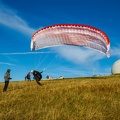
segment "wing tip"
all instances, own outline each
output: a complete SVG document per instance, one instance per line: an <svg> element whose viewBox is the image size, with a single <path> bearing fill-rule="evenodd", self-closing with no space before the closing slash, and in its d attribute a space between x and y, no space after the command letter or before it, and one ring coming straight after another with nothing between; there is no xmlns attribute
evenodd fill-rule
<svg viewBox="0 0 120 120"><path fill-rule="evenodd" d="M107 46L107 50L106 54L109 59L110 57L110 42Z"/></svg>

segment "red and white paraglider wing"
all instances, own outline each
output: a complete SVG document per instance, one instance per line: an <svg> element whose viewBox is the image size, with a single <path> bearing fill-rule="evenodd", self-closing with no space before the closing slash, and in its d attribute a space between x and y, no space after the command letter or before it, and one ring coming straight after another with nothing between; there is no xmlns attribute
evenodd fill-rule
<svg viewBox="0 0 120 120"><path fill-rule="evenodd" d="M98 29L91 26L78 24L56 24L58 25L54 25L43 28L34 33L32 37L31 46L31 50L35 50L44 48L48 47L64 45L70 45L83 46L91 48L97 50L106 54L108 58L109 56L110 58L110 42L106 34L102 31Z"/></svg>

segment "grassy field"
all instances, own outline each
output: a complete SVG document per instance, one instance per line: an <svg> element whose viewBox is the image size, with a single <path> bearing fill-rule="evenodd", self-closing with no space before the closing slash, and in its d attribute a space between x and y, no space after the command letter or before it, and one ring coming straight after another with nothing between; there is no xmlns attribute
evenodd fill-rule
<svg viewBox="0 0 120 120"><path fill-rule="evenodd" d="M44 85L42 86L38 86L35 81L31 81L11 82L10 83L8 87L7 92L2 92L3 87L5 83L0 83L0 120L120 120L120 76L112 76L110 77L104 77L82 78L65 79L61 80L43 81L40 82Z"/></svg>

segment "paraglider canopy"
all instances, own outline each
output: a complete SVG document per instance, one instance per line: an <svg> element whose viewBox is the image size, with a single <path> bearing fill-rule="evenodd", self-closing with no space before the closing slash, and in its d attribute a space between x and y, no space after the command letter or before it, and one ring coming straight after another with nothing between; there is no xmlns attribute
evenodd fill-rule
<svg viewBox="0 0 120 120"><path fill-rule="evenodd" d="M109 39L105 33L103 31L96 28L88 25L78 24L56 24L51 26L45 27L35 32L32 37L31 44L31 50L35 50L44 48L49 47L64 45L85 46L83 47L86 47L91 48L99 51L107 55L107 57L110 57L110 43Z"/></svg>

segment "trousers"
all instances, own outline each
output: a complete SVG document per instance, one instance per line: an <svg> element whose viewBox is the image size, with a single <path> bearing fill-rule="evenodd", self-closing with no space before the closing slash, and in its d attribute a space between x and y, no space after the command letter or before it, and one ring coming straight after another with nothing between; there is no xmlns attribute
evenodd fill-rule
<svg viewBox="0 0 120 120"><path fill-rule="evenodd" d="M5 81L5 85L4 86L3 91L4 93L7 89L9 84L9 81Z"/></svg>

